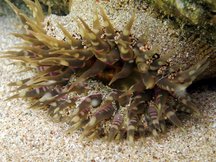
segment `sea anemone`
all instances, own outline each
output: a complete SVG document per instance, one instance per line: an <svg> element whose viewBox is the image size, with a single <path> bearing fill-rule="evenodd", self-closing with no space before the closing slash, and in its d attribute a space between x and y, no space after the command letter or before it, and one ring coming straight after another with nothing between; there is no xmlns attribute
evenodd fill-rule
<svg viewBox="0 0 216 162"><path fill-rule="evenodd" d="M47 35L43 23L45 17L38 1L33 2L29 0L23 0L33 13L32 19L26 15L14 5L10 1L6 0L20 18L24 25L27 33L13 35L24 40L23 45L16 47L20 50L14 50L6 51L2 57L20 61L26 65L26 70L35 70L35 76L9 84L12 86L18 86L16 94L9 98L26 98L32 102L32 107L47 109L49 114L58 121L64 121L71 125L71 128L66 132L70 133L78 129L83 129L81 137L104 137L109 141L126 137L129 141L133 141L135 137L143 136L147 133L151 132L155 137L161 132L165 132L168 123L172 123L182 129L182 123L178 116L179 112L193 113L199 115L199 112L186 90L189 85L209 66L208 55L196 64L185 70L177 66L171 65L168 56L164 56L152 49L142 35L138 39L130 32L136 17L134 13L121 31L117 31L113 26L103 8L99 7L101 16L103 21L103 25L101 25L96 5L94 9L93 27L91 28L82 18L78 17L76 21L80 30L80 34L70 34L60 23L58 26L64 34L65 40L59 40L54 37ZM111 88L106 96L100 91L94 91L86 83L90 80L95 80L100 81L105 85ZM210 53L213 51L208 48L203 48L202 52ZM81 98L80 95L86 96Z"/></svg>

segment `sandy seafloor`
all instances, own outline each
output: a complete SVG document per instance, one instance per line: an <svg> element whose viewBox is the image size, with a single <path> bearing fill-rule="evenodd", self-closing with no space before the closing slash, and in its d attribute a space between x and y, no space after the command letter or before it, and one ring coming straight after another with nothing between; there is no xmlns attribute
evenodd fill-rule
<svg viewBox="0 0 216 162"><path fill-rule="evenodd" d="M20 69L10 61L6 59L1 59L0 62L0 161L192 161L216 161L216 89L200 88L196 89L192 96L202 113L201 119L189 118L183 121L186 133L177 128L173 127L157 141L154 137L148 137L143 140L138 140L132 146L126 142L118 143L107 143L100 139L92 141L79 140L79 132L76 132L70 136L66 136L64 132L69 127L65 124L61 123L53 123L47 115L45 111L27 109L28 103L20 99L9 101L3 101L12 94L10 92L11 88L6 85L10 82L19 80L33 74L29 73L17 73ZM19 22L12 14L0 16L0 51L5 50L19 41L12 36L8 34L12 32L20 32L20 27Z"/></svg>

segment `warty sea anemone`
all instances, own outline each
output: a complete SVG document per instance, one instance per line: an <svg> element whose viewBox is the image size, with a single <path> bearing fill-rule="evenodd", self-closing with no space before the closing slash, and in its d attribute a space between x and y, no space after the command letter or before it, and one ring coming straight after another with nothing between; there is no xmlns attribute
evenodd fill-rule
<svg viewBox="0 0 216 162"><path fill-rule="evenodd" d="M70 133L78 129L82 129L82 136L91 138L96 137L104 137L109 141L126 137L129 141L133 141L135 137L144 137L147 133L151 133L156 136L161 132L165 132L168 123L172 123L181 128L182 123L178 116L179 112L193 113L199 116L200 112L192 101L186 90L192 83L209 65L209 55L214 51L207 46L203 46L200 52L202 52L204 57L198 63L183 71L181 67L172 65L169 60L169 56L164 56L152 49L143 36L136 37L130 32L136 17L135 12L121 31L116 31L103 8L99 7L101 17L103 21L103 25L101 25L96 5L94 9L93 27L91 28L82 18L78 17L76 21L80 30L80 34L70 34L60 23L58 26L64 34L65 40L60 40L46 34L43 23L45 17L38 1L33 2L29 0L23 0L33 13L33 18L29 17L20 10L8 0L6 0L20 18L24 25L27 33L21 34L14 33L15 36L24 40L22 46L16 47L20 50L14 50L6 51L2 57L20 61L26 65L26 70L34 70L36 76L9 84L12 86L18 86L16 94L8 99L19 98L29 99L32 103L31 107L47 109L49 114L56 120L66 122L72 126L67 132ZM94 91L85 83L90 79L101 81L112 89L105 97L100 91ZM80 100L79 94L86 96Z"/></svg>

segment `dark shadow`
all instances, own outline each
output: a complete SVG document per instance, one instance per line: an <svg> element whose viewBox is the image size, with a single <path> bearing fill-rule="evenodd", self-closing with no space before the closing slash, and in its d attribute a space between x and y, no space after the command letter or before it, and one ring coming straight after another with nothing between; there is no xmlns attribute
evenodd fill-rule
<svg viewBox="0 0 216 162"><path fill-rule="evenodd" d="M210 79L205 79L198 81L194 83L190 86L187 88L187 91L191 93L195 91L203 91L205 90L216 91L216 78L212 78Z"/></svg>

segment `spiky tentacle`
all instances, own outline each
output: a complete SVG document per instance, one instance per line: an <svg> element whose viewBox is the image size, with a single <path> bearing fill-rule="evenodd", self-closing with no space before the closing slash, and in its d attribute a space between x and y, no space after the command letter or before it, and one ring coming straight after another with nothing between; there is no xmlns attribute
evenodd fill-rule
<svg viewBox="0 0 216 162"><path fill-rule="evenodd" d="M6 0L19 17L26 26L26 34L14 34L14 36L21 38L25 43L21 46L17 46L15 50L6 51L3 58L10 58L24 63L28 68L25 70L35 69L36 73L34 77L29 78L10 84L12 86L18 86L18 93L8 99L21 97L34 100L32 107L48 108L48 113L56 121L64 121L71 125L68 133L81 128L84 130L82 136L94 137L100 135L106 136L109 141L127 136L129 141L133 141L136 134L144 135L146 131L151 131L155 136L160 132L165 132L166 128L165 122L168 118L175 126L182 127L181 122L177 116L176 111L198 112L197 108L186 92L187 87L205 70L208 65L208 59L207 57L190 68L184 71L177 67L171 66L168 58L163 57L148 46L142 36L137 39L132 35L131 31L135 18L135 12L132 16L121 32L117 32L108 17L104 9L100 6L100 11L103 22L102 26L100 22L98 12L95 5L94 10L93 29L81 18L77 18L77 24L80 29L81 39L76 38L60 24L58 24L66 39L60 40L47 35L43 27L44 16L40 5L38 1L33 2L29 0L23 0L33 12L33 19L26 15L9 1ZM113 90L106 98L100 93L89 94L90 90L86 84L88 79L94 79L103 80L105 84L109 85ZM76 102L80 99L80 95L86 96L77 107ZM108 123L111 121L108 127L108 131L103 129L103 124ZM209 52L208 48L204 46L203 51ZM78 77L74 82L74 76Z"/></svg>

